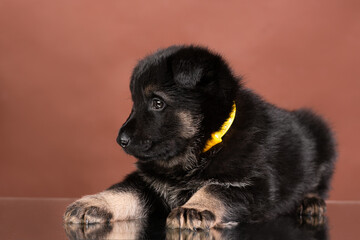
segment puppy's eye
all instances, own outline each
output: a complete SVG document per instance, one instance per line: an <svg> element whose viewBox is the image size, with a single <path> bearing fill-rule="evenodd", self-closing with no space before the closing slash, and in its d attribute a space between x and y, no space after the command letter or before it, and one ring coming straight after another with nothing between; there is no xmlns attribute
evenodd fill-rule
<svg viewBox="0 0 360 240"><path fill-rule="evenodd" d="M162 99L156 98L154 98L152 99L151 108L154 110L160 111L161 110L165 107L165 105L164 101L160 100Z"/></svg>

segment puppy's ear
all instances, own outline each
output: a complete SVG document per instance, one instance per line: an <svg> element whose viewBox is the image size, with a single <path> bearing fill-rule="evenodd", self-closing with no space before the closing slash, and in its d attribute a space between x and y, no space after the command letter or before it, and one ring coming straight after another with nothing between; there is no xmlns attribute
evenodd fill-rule
<svg viewBox="0 0 360 240"><path fill-rule="evenodd" d="M196 63L190 59L173 59L172 66L173 77L175 82L179 85L185 88L191 89L198 85L203 77L204 73L204 69L201 65Z"/></svg>
<svg viewBox="0 0 360 240"><path fill-rule="evenodd" d="M187 47L178 51L169 58L170 62L171 69L175 83L184 88L192 89L196 87L200 87L208 91L213 90L216 86L219 78L217 77L220 75L224 78L231 76L231 74L225 61L218 55L213 53L206 48L196 47Z"/></svg>

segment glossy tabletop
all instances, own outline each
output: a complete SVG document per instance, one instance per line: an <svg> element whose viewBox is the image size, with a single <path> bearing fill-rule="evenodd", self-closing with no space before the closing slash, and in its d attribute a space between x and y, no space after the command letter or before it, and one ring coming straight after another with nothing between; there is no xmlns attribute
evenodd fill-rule
<svg viewBox="0 0 360 240"><path fill-rule="evenodd" d="M62 215L66 206L75 199L55 198L0 198L0 233L1 239L35 239L39 240L44 239L260 239L312 239L316 240L325 239L359 239L358 232L360 229L360 202L327 201L327 218L311 218L281 217L270 222L259 224L248 225L244 224L230 229L213 229L209 231L169 230L164 229L164 219L151 219L145 220L117 222L112 224L76 225L64 225L62 221Z"/></svg>

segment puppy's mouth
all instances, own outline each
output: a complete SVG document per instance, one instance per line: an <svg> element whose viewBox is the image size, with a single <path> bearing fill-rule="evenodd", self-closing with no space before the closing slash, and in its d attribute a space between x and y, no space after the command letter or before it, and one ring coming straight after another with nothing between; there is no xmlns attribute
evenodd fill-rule
<svg viewBox="0 0 360 240"><path fill-rule="evenodd" d="M182 143L181 139L168 139L170 140L152 142L151 146L146 149L147 150L141 149L131 148L127 149L127 148L123 149L129 154L132 155L138 159L139 161L144 162L160 160L166 161L180 154L185 148L184 144Z"/></svg>

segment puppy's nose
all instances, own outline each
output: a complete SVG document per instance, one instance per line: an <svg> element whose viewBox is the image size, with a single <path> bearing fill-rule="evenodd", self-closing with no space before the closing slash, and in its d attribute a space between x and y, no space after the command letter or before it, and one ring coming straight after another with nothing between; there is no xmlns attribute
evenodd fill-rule
<svg viewBox="0 0 360 240"><path fill-rule="evenodd" d="M117 141L120 146L124 148L126 148L130 143L130 137L125 133L123 133L119 135Z"/></svg>

